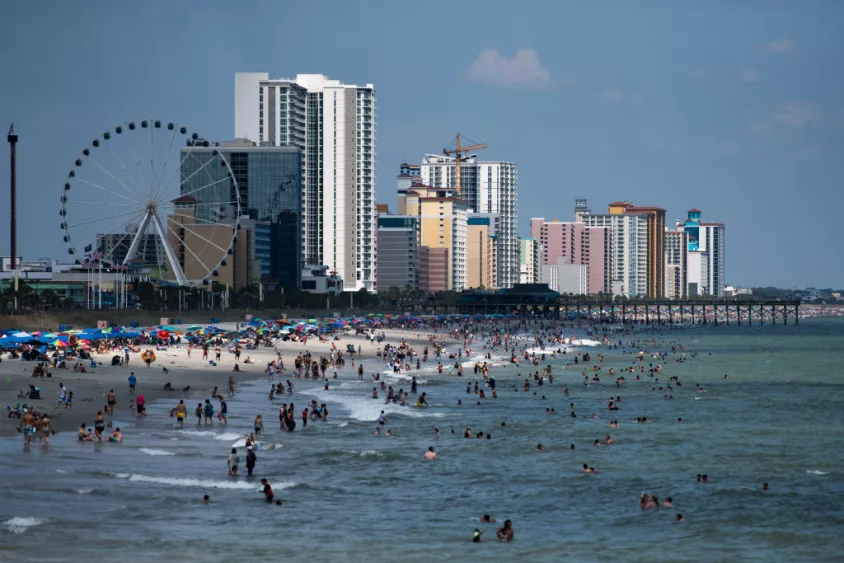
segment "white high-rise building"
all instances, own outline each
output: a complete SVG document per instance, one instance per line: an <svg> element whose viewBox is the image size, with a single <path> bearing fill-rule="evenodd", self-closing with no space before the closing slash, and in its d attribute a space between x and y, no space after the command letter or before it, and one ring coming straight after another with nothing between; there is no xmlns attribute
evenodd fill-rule
<svg viewBox="0 0 844 563"><path fill-rule="evenodd" d="M612 231L611 273L610 278L613 295L621 295L629 297L646 297L648 293L648 215L630 214L600 214L582 213L577 216L579 221L593 227L610 227Z"/></svg>
<svg viewBox="0 0 844 563"><path fill-rule="evenodd" d="M688 234L684 229L674 231L666 230L664 242L665 256L665 297L669 299L684 299L688 297Z"/></svg>
<svg viewBox="0 0 844 563"><path fill-rule="evenodd" d="M468 155L461 160L461 198L466 201L471 211L477 213L496 213L499 217L499 226L496 239L498 263L497 274L497 287L508 288L519 281L520 271L520 239L518 233L518 174L516 164L511 162L489 161L479 161L475 155ZM421 164L421 177L424 184L437 188L453 189L455 185L455 158L450 156L427 154Z"/></svg>
<svg viewBox="0 0 844 563"><path fill-rule="evenodd" d="M371 83L364 86L348 85L319 74L301 74L292 79L270 79L268 73L235 73L235 137L256 141L262 146L297 146L302 152L301 185L302 256L305 263L327 265L342 277L345 291L377 290L376 246L377 220L375 209L375 88Z"/></svg>
<svg viewBox="0 0 844 563"><path fill-rule="evenodd" d="M715 222L705 222L701 221L702 213L699 209L690 209L688 213L688 217L683 226L684 230L688 233L688 245L690 258L693 252L698 252L705 256L707 261L705 268L695 269L694 273L690 268L689 280L690 290L694 283L700 295L710 295L723 298L725 289L725 224Z"/></svg>

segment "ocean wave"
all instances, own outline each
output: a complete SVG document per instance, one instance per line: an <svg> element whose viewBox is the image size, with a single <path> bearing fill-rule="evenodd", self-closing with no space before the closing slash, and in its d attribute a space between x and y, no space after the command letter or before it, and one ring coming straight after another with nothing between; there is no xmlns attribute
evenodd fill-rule
<svg viewBox="0 0 844 563"><path fill-rule="evenodd" d="M173 452L169 452L169 451L151 448L140 448L139 451L144 453L148 455L157 456L172 456L177 455Z"/></svg>
<svg viewBox="0 0 844 563"><path fill-rule="evenodd" d="M195 436L212 437L216 440L222 440L224 441L237 440L244 437L241 433L226 432L220 433L207 430L198 431L186 430L181 433Z"/></svg>
<svg viewBox="0 0 844 563"><path fill-rule="evenodd" d="M93 492L93 489L78 489L74 491L78 494L89 494Z"/></svg>
<svg viewBox="0 0 844 563"><path fill-rule="evenodd" d="M329 401L338 405L342 410L346 411L352 420L369 422L378 420L382 409L389 420L390 415L401 415L416 418L441 417L445 414L425 409L420 409L409 406L405 407L394 404L386 404L380 399L374 399L367 397L344 395L337 394L328 398L320 396L321 400Z"/></svg>
<svg viewBox="0 0 844 563"><path fill-rule="evenodd" d="M266 443L262 441L258 441L256 451L271 451L281 449L284 445L280 443ZM242 448L246 447L246 439L244 438L233 443L231 447L234 448Z"/></svg>
<svg viewBox="0 0 844 563"><path fill-rule="evenodd" d="M135 482L157 484L184 487L227 489L256 489L256 483L235 480L227 481L219 481L183 478L160 477L137 474L132 474L128 476L128 481Z"/></svg>
<svg viewBox="0 0 844 563"><path fill-rule="evenodd" d="M32 517L14 517L2 523L10 532L18 534L24 533L27 529L44 523L43 519Z"/></svg>
<svg viewBox="0 0 844 563"><path fill-rule="evenodd" d="M807 470L806 472L807 474L820 475L826 475L829 473L823 471L812 469L814 470Z"/></svg>
<svg viewBox="0 0 844 563"><path fill-rule="evenodd" d="M337 426L341 428L348 426L348 421L344 421Z"/></svg>

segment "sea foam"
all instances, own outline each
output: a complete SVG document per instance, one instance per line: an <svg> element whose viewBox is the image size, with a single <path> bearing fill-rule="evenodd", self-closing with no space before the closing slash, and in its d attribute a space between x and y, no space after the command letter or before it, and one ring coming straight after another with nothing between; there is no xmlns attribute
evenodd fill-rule
<svg viewBox="0 0 844 563"><path fill-rule="evenodd" d="M18 534L24 533L28 528L40 525L45 521L34 517L14 517L2 523L10 532Z"/></svg>
<svg viewBox="0 0 844 563"><path fill-rule="evenodd" d="M177 454L164 450L149 448L140 448L139 451L144 453L148 455L157 456L173 456Z"/></svg>
<svg viewBox="0 0 844 563"><path fill-rule="evenodd" d="M255 489L255 483L234 480L228 481L222 481L206 480L187 478L177 478L150 476L138 474L133 474L128 476L128 481L134 482L158 484L182 487L192 487L210 489L210 488L223 489Z"/></svg>

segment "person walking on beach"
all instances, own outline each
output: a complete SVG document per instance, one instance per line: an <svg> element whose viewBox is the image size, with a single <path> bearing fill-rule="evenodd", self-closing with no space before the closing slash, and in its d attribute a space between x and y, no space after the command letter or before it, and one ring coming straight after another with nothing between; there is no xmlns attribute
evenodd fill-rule
<svg viewBox="0 0 844 563"><path fill-rule="evenodd" d="M129 377L128 379L130 395L135 395L136 382L136 378L134 374L134 372L131 372Z"/></svg>
<svg viewBox="0 0 844 563"><path fill-rule="evenodd" d="M255 434L256 436L260 434L264 429L262 415L258 414L255 418L254 421L254 425L253 423Z"/></svg>
<svg viewBox="0 0 844 563"><path fill-rule="evenodd" d="M107 404L106 413L114 415L114 408L116 404L116 400L114 390L110 389L109 393L107 395Z"/></svg>
<svg viewBox="0 0 844 563"><path fill-rule="evenodd" d="M254 447L250 445L247 447L246 462L247 472L248 476L252 476L254 469L256 465L257 457L254 451Z"/></svg>
<svg viewBox="0 0 844 563"><path fill-rule="evenodd" d="M23 416L21 422L21 426L24 437L24 448L28 449L33 435L36 433L36 422L35 418L31 412L27 411Z"/></svg>
<svg viewBox="0 0 844 563"><path fill-rule="evenodd" d="M56 407L57 409L61 407L64 402L65 404L67 397L67 389L63 383L59 383L59 395Z"/></svg>

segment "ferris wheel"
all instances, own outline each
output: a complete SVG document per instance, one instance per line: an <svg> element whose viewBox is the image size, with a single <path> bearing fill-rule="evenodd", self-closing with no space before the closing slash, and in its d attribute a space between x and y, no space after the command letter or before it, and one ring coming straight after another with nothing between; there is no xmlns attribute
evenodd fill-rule
<svg viewBox="0 0 844 563"><path fill-rule="evenodd" d="M232 168L222 151L196 133L177 123L151 119L122 123L102 133L83 149L74 162L64 183L60 211L63 239L76 263L145 273L152 279L174 282L181 286L209 285L226 265L234 251L241 219L241 194Z"/></svg>

